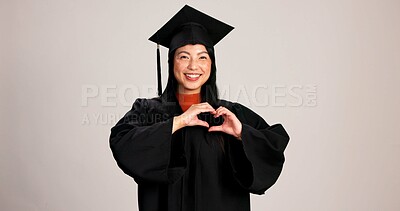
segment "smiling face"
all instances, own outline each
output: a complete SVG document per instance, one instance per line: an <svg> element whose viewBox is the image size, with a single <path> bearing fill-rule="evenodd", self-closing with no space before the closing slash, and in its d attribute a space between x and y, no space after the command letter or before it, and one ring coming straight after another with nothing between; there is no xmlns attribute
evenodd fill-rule
<svg viewBox="0 0 400 211"><path fill-rule="evenodd" d="M191 94L200 93L201 88L203 84L207 81L210 76L212 62L210 57L204 45L199 44L193 45L189 44L179 48L175 51L174 60L174 75L178 83L178 92L182 94Z"/></svg>

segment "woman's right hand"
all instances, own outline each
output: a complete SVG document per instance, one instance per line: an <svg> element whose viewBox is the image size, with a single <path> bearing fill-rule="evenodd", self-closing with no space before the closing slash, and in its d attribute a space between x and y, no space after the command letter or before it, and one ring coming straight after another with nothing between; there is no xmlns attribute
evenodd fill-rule
<svg viewBox="0 0 400 211"><path fill-rule="evenodd" d="M172 133L184 127L189 126L194 126L198 125L199 126L203 126L209 128L209 124L206 122L199 119L198 119L197 115L201 113L208 112L212 114L216 114L215 110L209 103L205 102L206 103L194 104L186 111L180 115L179 116L175 116L173 120L173 124Z"/></svg>

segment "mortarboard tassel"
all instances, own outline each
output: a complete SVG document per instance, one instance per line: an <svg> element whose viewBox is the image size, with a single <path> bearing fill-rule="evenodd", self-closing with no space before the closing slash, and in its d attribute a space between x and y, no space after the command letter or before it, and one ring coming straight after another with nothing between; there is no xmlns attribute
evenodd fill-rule
<svg viewBox="0 0 400 211"><path fill-rule="evenodd" d="M158 87L158 95L161 96L162 92L161 74L161 69L160 54L159 44L157 44L157 71Z"/></svg>

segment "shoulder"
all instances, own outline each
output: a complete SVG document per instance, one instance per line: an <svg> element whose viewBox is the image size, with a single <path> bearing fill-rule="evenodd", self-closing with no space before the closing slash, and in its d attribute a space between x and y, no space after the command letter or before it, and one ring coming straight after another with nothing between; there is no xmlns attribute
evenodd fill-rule
<svg viewBox="0 0 400 211"><path fill-rule="evenodd" d="M172 117L171 116L169 111L168 113L168 108L164 104L160 98L156 97L154 98L137 98L134 103L133 102L132 109L127 113L131 115L136 116L137 116L141 118L142 125L151 125L155 123L167 120Z"/></svg>
<svg viewBox="0 0 400 211"><path fill-rule="evenodd" d="M161 99L158 97L154 98L149 98L151 99L145 98L137 98L134 102L132 106L132 110L133 109L137 110L135 109L147 110L151 109L155 107L160 107L162 104Z"/></svg>
<svg viewBox="0 0 400 211"><path fill-rule="evenodd" d="M234 109L237 105L239 103L228 101L229 100L220 99L219 102L219 106L222 106L227 108L232 111L232 109Z"/></svg>
<svg viewBox="0 0 400 211"><path fill-rule="evenodd" d="M221 100L219 105L223 106L227 108L234 113L241 122L246 124L253 125L267 125L267 124L263 118L255 112L249 108L237 102L233 102L225 100Z"/></svg>
<svg viewBox="0 0 400 211"><path fill-rule="evenodd" d="M245 112L253 112L252 110L241 104L237 102L233 102L225 100L220 100L220 104L219 105L227 108L231 111L236 114L236 113Z"/></svg>
<svg viewBox="0 0 400 211"><path fill-rule="evenodd" d="M158 115L162 114L163 117L166 118L170 117L174 115L177 109L175 108L177 107L176 103L172 102L165 102L162 98L158 97L153 97L155 98L140 98L136 99L134 103L133 102L132 110L136 110L141 112L142 113L150 115Z"/></svg>

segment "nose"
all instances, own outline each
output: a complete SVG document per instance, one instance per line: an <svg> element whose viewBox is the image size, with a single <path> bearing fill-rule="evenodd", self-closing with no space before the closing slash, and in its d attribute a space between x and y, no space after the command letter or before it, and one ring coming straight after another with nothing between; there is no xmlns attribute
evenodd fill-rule
<svg viewBox="0 0 400 211"><path fill-rule="evenodd" d="M190 59L189 64L188 62L188 67L186 67L190 70L196 70L198 68L198 64L197 63L194 59Z"/></svg>

